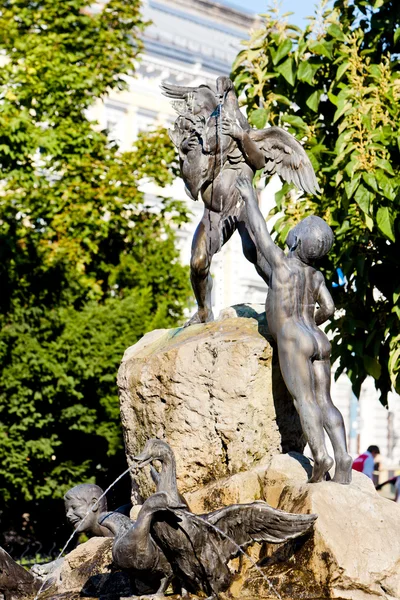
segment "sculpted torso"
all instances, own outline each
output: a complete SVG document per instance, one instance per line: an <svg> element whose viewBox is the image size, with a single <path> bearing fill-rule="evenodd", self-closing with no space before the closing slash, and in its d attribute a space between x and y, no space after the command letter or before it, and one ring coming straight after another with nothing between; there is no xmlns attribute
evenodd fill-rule
<svg viewBox="0 0 400 600"><path fill-rule="evenodd" d="M319 291L323 283L323 277L321 273L294 257L290 258L283 257L281 263L272 271L266 302L266 314L271 334L276 340L281 337L292 338L302 345L302 350L306 352L312 357L321 360L330 354L330 344L325 334L316 326L315 317L316 304L319 298Z"/></svg>
<svg viewBox="0 0 400 600"><path fill-rule="evenodd" d="M233 215L243 204L235 186L236 176L240 173L251 178L254 174L254 170L246 162L235 140L228 135L220 134L218 117L211 116L208 121L201 138L193 135L188 132L188 136L181 141L180 152L182 177L192 198L197 199L199 194L206 208L211 211L223 215Z"/></svg>

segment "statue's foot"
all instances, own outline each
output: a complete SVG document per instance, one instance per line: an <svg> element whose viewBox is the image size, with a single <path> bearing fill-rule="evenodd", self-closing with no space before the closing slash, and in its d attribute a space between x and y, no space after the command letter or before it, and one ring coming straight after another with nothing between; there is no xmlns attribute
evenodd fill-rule
<svg viewBox="0 0 400 600"><path fill-rule="evenodd" d="M319 461L314 459L314 463L311 477L308 480L309 483L317 483L322 481L325 479L326 475L333 465L333 460L330 456L326 455Z"/></svg>
<svg viewBox="0 0 400 600"><path fill-rule="evenodd" d="M203 323L207 323L213 321L214 321L214 317L213 313L211 309L199 309L184 325L184 327L187 327L191 325Z"/></svg>
<svg viewBox="0 0 400 600"><path fill-rule="evenodd" d="M335 472L334 476L332 480L335 482L346 485L350 484L352 480L352 468L353 460L351 456L347 454L340 458L336 460L336 465Z"/></svg>

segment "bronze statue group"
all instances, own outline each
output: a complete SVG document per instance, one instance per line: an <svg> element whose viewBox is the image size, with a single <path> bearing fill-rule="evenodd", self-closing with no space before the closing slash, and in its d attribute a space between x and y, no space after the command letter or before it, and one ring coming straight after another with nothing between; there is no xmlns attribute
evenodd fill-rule
<svg viewBox="0 0 400 600"><path fill-rule="evenodd" d="M191 280L198 306L197 311L187 324L213 320L211 304L212 279L210 273L212 257L229 239L236 229L241 236L244 253L267 284L266 315L269 330L277 345L281 373L299 414L303 431L312 453L314 461L310 482L321 482L334 464L325 445L325 431L334 449L335 469L333 481L344 484L351 483L352 460L347 451L343 417L331 400L330 341L319 327L334 314L334 304L321 273L312 266L329 251L334 241L333 232L327 223L317 216L309 216L294 227L287 236L288 254L284 253L272 240L260 210L252 182L255 172L262 169L267 176L275 173L304 192L315 193L319 188L312 165L300 143L284 129L272 126L262 130L252 129L240 109L232 81L226 77L218 77L215 89L205 85L193 88L163 84L164 95L173 99L178 115L170 135L179 152L181 172L189 196L196 201L200 195L204 203L204 214L194 236L191 263Z"/></svg>
<svg viewBox="0 0 400 600"><path fill-rule="evenodd" d="M193 239L191 263L191 280L198 307L195 314L186 325L212 321L210 265L213 257L237 230L241 236L244 254L267 284L266 315L269 330L276 343L282 375L300 417L302 428L313 455L313 468L309 483L317 483L325 479L334 462L325 445L325 431L331 440L335 462L334 483L350 484L352 460L347 451L343 418L332 402L330 394L330 342L319 326L333 315L334 303L322 275L312 264L330 250L334 240L330 227L318 216L306 217L287 234L287 254L273 242L259 208L252 181L256 171L262 169L266 176L277 172L283 180L294 183L303 192L316 193L318 186L312 166L302 146L285 130L275 127L253 130L240 110L233 84L228 77L219 77L215 87L206 85L190 88L164 84L162 92L174 101L178 116L170 134L179 154L181 172L189 197L204 202L204 213ZM116 567L127 570L153 593L163 594L170 585L183 596L201 591L213 600L229 588L233 576L227 563L255 541L279 543L298 537L311 529L317 516L284 513L262 501L226 507L205 515L194 515L178 491L174 453L165 441L152 439L132 462L137 470L150 465L156 490L143 504L135 522L119 511L109 512L101 489L91 484L82 484L70 490L65 496L66 516L77 533L86 532L92 535L113 537L112 557ZM50 579L63 566L61 561L33 567L35 577ZM159 472L154 467L154 463L162 465Z"/></svg>
<svg viewBox="0 0 400 600"><path fill-rule="evenodd" d="M146 589L148 593L163 595L170 586L183 597L203 591L210 599L216 599L219 593L228 590L234 576L227 563L255 542L267 542L277 544L299 537L311 529L317 517L313 514L293 514L276 509L262 501L233 505L202 515L194 515L178 490L174 452L166 442L158 439L149 439L140 455L131 459L135 469L141 469L150 465L157 490L142 505L135 521L118 511L108 511L102 489L92 484L81 484L68 491L64 498L67 518L77 533L85 533L90 536L113 537L112 554L114 567L129 572L131 579L132 593ZM63 558L49 563L32 567L32 572L36 577L48 579L47 588L59 577ZM154 464L161 465L160 473L154 468Z"/></svg>

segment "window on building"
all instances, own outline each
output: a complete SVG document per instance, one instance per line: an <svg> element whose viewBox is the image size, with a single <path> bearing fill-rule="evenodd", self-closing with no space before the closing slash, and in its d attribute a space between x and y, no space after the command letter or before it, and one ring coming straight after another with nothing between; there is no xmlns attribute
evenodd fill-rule
<svg viewBox="0 0 400 600"><path fill-rule="evenodd" d="M150 129L155 126L157 119L158 114L154 111L142 108L137 110L137 131L144 131Z"/></svg>
<svg viewBox="0 0 400 600"><path fill-rule="evenodd" d="M105 115L106 127L108 131L109 138L117 142L119 146L123 146L125 141L126 123L127 108L124 106L113 104L105 104Z"/></svg>

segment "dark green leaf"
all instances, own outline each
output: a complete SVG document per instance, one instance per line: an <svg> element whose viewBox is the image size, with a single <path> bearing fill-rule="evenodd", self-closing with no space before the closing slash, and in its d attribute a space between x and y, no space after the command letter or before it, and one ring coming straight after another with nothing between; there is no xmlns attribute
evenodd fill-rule
<svg viewBox="0 0 400 600"><path fill-rule="evenodd" d="M307 98L306 103L309 108L315 112L319 111L318 110L320 100L322 93L321 91L317 90L316 90Z"/></svg>
<svg viewBox="0 0 400 600"><path fill-rule="evenodd" d="M343 31L339 25L334 23L329 26L327 30L327 33L333 37L341 41L345 41L346 39L345 35L344 35Z"/></svg>
<svg viewBox="0 0 400 600"><path fill-rule="evenodd" d="M276 65L280 62L282 58L288 55L292 47L292 43L290 39L286 38L279 46L273 59L273 64Z"/></svg>
<svg viewBox="0 0 400 600"><path fill-rule="evenodd" d="M295 71L295 64L293 58L288 58L288 59L276 67L276 71L282 75L291 86L294 86L296 76Z"/></svg>
<svg viewBox="0 0 400 600"><path fill-rule="evenodd" d="M370 204L372 196L368 189L361 183L357 188L355 193L354 198L356 202L363 212L368 214L370 208Z"/></svg>
<svg viewBox="0 0 400 600"><path fill-rule="evenodd" d="M312 85L313 80L314 76L317 71L322 65L320 64L311 63L309 59L305 59L300 62L298 69L297 76L300 81L304 81Z"/></svg>
<svg viewBox="0 0 400 600"><path fill-rule="evenodd" d="M312 41L309 46L310 50L316 54L324 56L330 59L332 59L333 42L319 41Z"/></svg>
<svg viewBox="0 0 400 600"><path fill-rule="evenodd" d="M367 355L364 355L363 359L364 365L365 368L367 373L376 379L379 379L381 375L381 366L379 362L375 357L371 357Z"/></svg>
<svg viewBox="0 0 400 600"><path fill-rule="evenodd" d="M393 227L393 217L388 207L380 207L377 212L376 218L378 227L386 237L390 240L394 242L395 238Z"/></svg>

